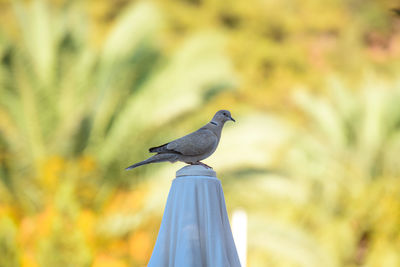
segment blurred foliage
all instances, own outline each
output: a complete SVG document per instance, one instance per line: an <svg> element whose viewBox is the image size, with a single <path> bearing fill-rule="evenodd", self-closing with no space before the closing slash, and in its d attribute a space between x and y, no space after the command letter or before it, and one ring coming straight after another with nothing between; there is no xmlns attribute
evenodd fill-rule
<svg viewBox="0 0 400 267"><path fill-rule="evenodd" d="M400 20L392 10L398 1L351 0L219 1L214 0L96 1L4 1L0 2L0 266L145 266L152 251L171 179L179 165L159 164L125 173L123 168L146 157L147 148L180 136L201 125L219 108L229 108L239 123L226 127L219 149L208 161L218 172L223 182L228 208L244 207L249 216L249 232L248 266L400 266L400 95L400 81L397 76L400 66Z"/></svg>

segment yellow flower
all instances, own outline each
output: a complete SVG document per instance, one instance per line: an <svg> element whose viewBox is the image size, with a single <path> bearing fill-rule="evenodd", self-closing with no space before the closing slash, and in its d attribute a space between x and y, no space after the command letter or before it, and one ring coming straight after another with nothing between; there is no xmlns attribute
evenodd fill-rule
<svg viewBox="0 0 400 267"><path fill-rule="evenodd" d="M41 181L44 186L53 189L61 175L66 166L66 162L62 157L58 156L53 156L45 160L40 169L41 170L40 175Z"/></svg>
<svg viewBox="0 0 400 267"><path fill-rule="evenodd" d="M124 267L128 266L127 264L120 259L113 257L109 255L103 254L101 254L97 256L94 261L92 267Z"/></svg>
<svg viewBox="0 0 400 267"><path fill-rule="evenodd" d="M79 158L79 165L80 169L84 172L88 172L93 171L96 167L96 162L93 157L86 155L84 155Z"/></svg>

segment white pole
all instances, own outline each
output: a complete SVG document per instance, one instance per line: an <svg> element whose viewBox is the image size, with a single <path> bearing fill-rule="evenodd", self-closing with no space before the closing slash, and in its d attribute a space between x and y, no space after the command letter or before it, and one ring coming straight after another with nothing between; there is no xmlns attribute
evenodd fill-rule
<svg viewBox="0 0 400 267"><path fill-rule="evenodd" d="M247 257L247 215L245 211L241 209L240 209L233 211L232 218L232 232L236 247L241 264L242 267L246 267Z"/></svg>

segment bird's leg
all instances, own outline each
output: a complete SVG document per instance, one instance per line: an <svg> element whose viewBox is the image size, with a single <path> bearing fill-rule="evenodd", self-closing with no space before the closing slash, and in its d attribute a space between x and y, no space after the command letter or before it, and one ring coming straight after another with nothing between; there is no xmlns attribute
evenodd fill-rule
<svg viewBox="0 0 400 267"><path fill-rule="evenodd" d="M206 164L199 161L195 162L191 162L190 165L200 165L205 167L209 169L214 169L212 167Z"/></svg>

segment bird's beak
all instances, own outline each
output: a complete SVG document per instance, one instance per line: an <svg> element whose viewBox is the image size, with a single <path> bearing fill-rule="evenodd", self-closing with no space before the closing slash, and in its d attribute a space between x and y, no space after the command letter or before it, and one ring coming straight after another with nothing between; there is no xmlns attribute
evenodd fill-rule
<svg viewBox="0 0 400 267"><path fill-rule="evenodd" d="M231 120L234 122L236 122L234 118L230 117L230 121Z"/></svg>

